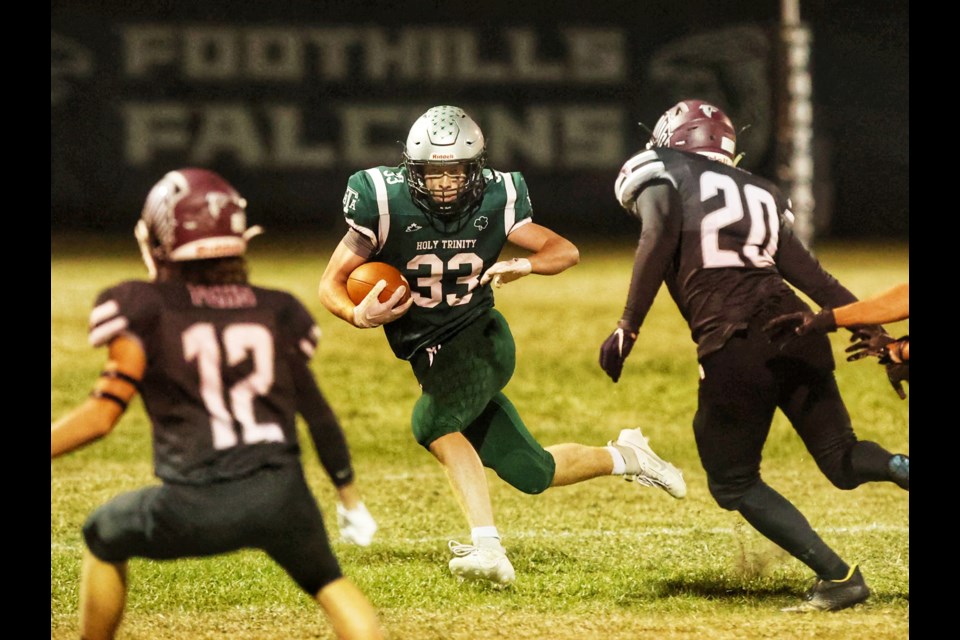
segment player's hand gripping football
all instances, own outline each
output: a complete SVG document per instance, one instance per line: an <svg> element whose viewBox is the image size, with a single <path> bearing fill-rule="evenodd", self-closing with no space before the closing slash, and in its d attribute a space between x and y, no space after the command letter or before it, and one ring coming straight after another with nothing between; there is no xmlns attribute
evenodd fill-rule
<svg viewBox="0 0 960 640"><path fill-rule="evenodd" d="M369 546L378 527L375 521L365 506L362 502L352 509L347 509L342 503L337 502L337 520L342 540L360 546Z"/></svg>
<svg viewBox="0 0 960 640"><path fill-rule="evenodd" d="M624 362L630 353L639 333L619 327L603 342L600 350L599 363L601 367L616 384L621 375Z"/></svg>
<svg viewBox="0 0 960 640"><path fill-rule="evenodd" d="M413 303L412 297L402 304L398 304L407 289L403 286L398 287L387 301L381 303L378 299L379 295L387 285L386 280L380 280L370 290L361 302L354 308L354 324L361 328L374 328L393 321L403 316Z"/></svg>
<svg viewBox="0 0 960 640"><path fill-rule="evenodd" d="M491 266L482 276L479 284L483 286L492 281L494 287L498 288L505 284L518 279L531 273L532 266L529 260L525 258L515 258L511 260L498 262Z"/></svg>
<svg viewBox="0 0 960 640"><path fill-rule="evenodd" d="M832 309L824 308L815 314L811 311L807 310L781 315L772 319L763 327L763 331L773 340L781 337L791 331L801 336L811 333L824 334L838 330Z"/></svg>

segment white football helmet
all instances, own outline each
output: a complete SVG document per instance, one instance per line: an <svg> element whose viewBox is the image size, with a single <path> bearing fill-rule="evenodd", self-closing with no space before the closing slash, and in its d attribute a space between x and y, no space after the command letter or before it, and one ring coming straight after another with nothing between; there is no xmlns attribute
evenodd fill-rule
<svg viewBox="0 0 960 640"><path fill-rule="evenodd" d="M428 215L445 224L466 218L479 207L485 185L483 171L486 165L485 137L476 122L459 107L443 105L431 108L415 121L410 130L405 145L403 160L408 176L407 180L413 202ZM427 186L425 178L427 164L434 170L445 166L462 167L465 172L465 179L456 188L454 197L441 200Z"/></svg>

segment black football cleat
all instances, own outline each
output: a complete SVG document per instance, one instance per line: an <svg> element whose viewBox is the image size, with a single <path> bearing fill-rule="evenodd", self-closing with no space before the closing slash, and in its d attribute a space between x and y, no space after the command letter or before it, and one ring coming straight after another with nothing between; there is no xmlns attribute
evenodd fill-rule
<svg viewBox="0 0 960 640"><path fill-rule="evenodd" d="M804 601L800 605L780 609L785 612L794 612L801 613L817 611L838 611L863 602L869 597L870 591L865 582L858 565L854 565L846 578L838 581L818 579L807 593Z"/></svg>

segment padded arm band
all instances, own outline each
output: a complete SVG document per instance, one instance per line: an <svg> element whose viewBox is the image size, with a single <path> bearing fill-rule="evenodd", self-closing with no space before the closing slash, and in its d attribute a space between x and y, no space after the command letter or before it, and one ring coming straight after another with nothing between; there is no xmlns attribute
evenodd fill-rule
<svg viewBox="0 0 960 640"><path fill-rule="evenodd" d="M139 388L140 381L125 373L114 370L105 370L100 372L100 377L103 377L113 379L118 379L126 382L132 385L139 393L140 387Z"/></svg>
<svg viewBox="0 0 960 640"><path fill-rule="evenodd" d="M126 410L128 403L118 396L108 392L100 390L95 390L90 393L91 398L105 399L113 402L120 406L122 410Z"/></svg>

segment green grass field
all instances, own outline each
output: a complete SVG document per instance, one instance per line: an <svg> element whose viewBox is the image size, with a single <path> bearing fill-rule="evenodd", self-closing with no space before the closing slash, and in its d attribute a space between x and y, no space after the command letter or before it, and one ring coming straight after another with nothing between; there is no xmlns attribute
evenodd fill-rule
<svg viewBox="0 0 960 640"><path fill-rule="evenodd" d="M533 496L523 495L488 472L498 525L518 575L514 587L504 591L457 581L447 571L447 540L469 541L469 533L438 463L412 439L408 417L419 391L408 364L393 357L380 330L357 330L327 313L316 300L316 285L334 240L266 235L251 244L252 281L293 291L312 310L324 333L312 367L346 431L367 505L381 527L372 546L363 549L337 541L334 493L302 429L307 474L323 509L341 565L378 607L390 638L420 640L548 639L559 640L807 638L820 637L879 640L909 637L909 495L887 482L839 492L822 476L785 419L778 413L764 455L764 479L796 504L826 540L849 562L859 562L874 596L864 605L838 613L801 615L778 611L798 600L811 581L807 568L712 502L691 434L698 375L694 347L682 318L662 289L618 384L612 384L596 363L599 345L614 327L624 305L634 244L581 244L581 264L558 277L527 277L498 291L497 306L510 321L518 346L518 368L506 391L543 445L572 441L602 445L624 427L642 426L655 451L684 470L689 496L678 502L661 491L606 477ZM129 596L120 638L144 640L187 639L278 640L333 637L317 606L263 553L246 551L221 557L170 562L131 560ZM96 507L118 493L153 482L148 424L137 400L109 438L51 462L51 640L78 638L78 586L84 518ZM53 237L51 249L51 420L56 419L86 397L106 356L86 343L87 315L98 291L121 280L146 277L132 233L124 237ZM876 440L891 450L909 453L909 402L898 399L877 364L843 362L846 332L833 336L840 384L860 438ZM862 298L909 278L907 244L837 244L817 246L822 264ZM896 336L907 332L907 322L887 327Z"/></svg>

